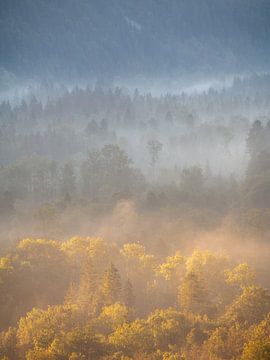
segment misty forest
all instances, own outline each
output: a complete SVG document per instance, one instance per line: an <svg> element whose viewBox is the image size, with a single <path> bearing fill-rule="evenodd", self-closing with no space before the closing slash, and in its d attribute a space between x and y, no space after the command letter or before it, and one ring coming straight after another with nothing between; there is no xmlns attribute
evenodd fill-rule
<svg viewBox="0 0 270 360"><path fill-rule="evenodd" d="M270 42L270 3L266 0L190 0L91 0L23 0L0 0L0 360L270 360Z"/></svg>

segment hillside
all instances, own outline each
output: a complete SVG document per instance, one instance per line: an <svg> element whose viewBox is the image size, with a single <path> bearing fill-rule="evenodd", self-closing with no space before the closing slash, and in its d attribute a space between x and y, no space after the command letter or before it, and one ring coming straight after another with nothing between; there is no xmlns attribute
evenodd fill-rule
<svg viewBox="0 0 270 360"><path fill-rule="evenodd" d="M154 0L91 0L29 0L25 1L15 0L10 1L2 0L0 7L0 68L16 76L46 78L53 76L61 78L91 78L99 75L103 77L145 75L174 75L199 71L204 73L250 71L267 69L270 52L269 40L270 32L270 2L265 0L230 0L226 1L208 0L201 1L195 0L170 1Z"/></svg>

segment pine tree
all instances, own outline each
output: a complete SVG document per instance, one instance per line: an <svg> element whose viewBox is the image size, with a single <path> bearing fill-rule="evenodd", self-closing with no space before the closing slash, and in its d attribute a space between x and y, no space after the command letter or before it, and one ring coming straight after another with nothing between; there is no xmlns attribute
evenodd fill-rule
<svg viewBox="0 0 270 360"><path fill-rule="evenodd" d="M83 266L82 267L80 278L78 296L77 301L82 308L86 308L93 304L96 297L96 293L98 285L98 277L91 258L87 257Z"/></svg>
<svg viewBox="0 0 270 360"><path fill-rule="evenodd" d="M70 284L65 297L64 303L67 304L74 304L76 301L78 290L78 286L72 281Z"/></svg>
<svg viewBox="0 0 270 360"><path fill-rule="evenodd" d="M205 287L204 280L194 272L189 272L185 277L181 286L180 285L179 300L180 306L183 311L190 312L194 314L207 314L211 307L210 301L207 290Z"/></svg>
<svg viewBox="0 0 270 360"><path fill-rule="evenodd" d="M73 195L76 189L76 179L73 166L71 163L66 163L63 168L62 170L61 179L61 192L63 196L66 196L68 193L70 197L71 196Z"/></svg>
<svg viewBox="0 0 270 360"><path fill-rule="evenodd" d="M135 299L133 291L133 288L131 283L129 279L127 279L123 288L123 297L124 303L127 307L132 308L134 307Z"/></svg>
<svg viewBox="0 0 270 360"><path fill-rule="evenodd" d="M256 156L257 155L262 151L265 149L264 137L265 135L265 130L261 122L262 121L256 120L249 131L247 139L247 148L251 158Z"/></svg>
<svg viewBox="0 0 270 360"><path fill-rule="evenodd" d="M111 264L109 268L105 272L103 276L103 279L101 289L102 294L104 297L104 304L106 305L110 305L120 300L121 298L121 281L119 273L116 267L112 264Z"/></svg>

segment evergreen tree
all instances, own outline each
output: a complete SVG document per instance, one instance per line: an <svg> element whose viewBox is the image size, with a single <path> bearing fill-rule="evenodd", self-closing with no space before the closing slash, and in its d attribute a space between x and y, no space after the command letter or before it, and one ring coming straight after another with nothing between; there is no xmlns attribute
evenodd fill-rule
<svg viewBox="0 0 270 360"><path fill-rule="evenodd" d="M135 299L133 291L133 288L130 280L128 278L124 285L123 290L123 295L124 303L127 307L132 308L133 308L135 303Z"/></svg>
<svg viewBox="0 0 270 360"><path fill-rule="evenodd" d="M191 272L186 275L180 288L179 297L179 301L181 309L186 312L190 312L194 314L208 314L211 307L209 298L208 293L205 287L203 278L198 276L195 272Z"/></svg>
<svg viewBox="0 0 270 360"><path fill-rule="evenodd" d="M87 257L81 271L79 286L78 297L77 302L78 300L79 305L83 307L83 308L87 308L91 305L93 310L94 303L95 305L97 298L98 277L91 258Z"/></svg>
<svg viewBox="0 0 270 360"><path fill-rule="evenodd" d="M116 267L111 263L110 267L105 272L103 278L101 289L101 291L104 297L104 304L109 305L110 305L120 300L121 296L121 281L119 273Z"/></svg>
<svg viewBox="0 0 270 360"><path fill-rule="evenodd" d="M262 125L261 121L257 120L253 123L251 130L250 128L247 139L247 145L248 151L251 157L251 158L257 155L262 151L265 149L265 145L264 141L265 131L264 127Z"/></svg>
<svg viewBox="0 0 270 360"><path fill-rule="evenodd" d="M74 194L76 187L76 179L73 166L71 163L66 163L63 168L62 170L61 183L61 194L65 196L65 195L69 194L70 196L73 194Z"/></svg>

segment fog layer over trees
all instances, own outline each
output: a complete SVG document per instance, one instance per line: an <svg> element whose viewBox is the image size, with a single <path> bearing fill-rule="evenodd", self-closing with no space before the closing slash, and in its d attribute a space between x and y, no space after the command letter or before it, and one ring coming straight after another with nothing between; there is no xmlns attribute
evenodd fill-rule
<svg viewBox="0 0 270 360"><path fill-rule="evenodd" d="M3 359L220 359L268 359L270 298L269 289L270 152L269 76L254 76L244 79L235 79L231 87L219 91L211 89L202 93L156 96L120 88L87 87L61 91L58 96L39 97L40 91L22 100L4 101L0 107L0 210L1 216L0 305L0 353ZM57 93L57 88L47 84L41 86L44 94Z"/></svg>
<svg viewBox="0 0 270 360"><path fill-rule="evenodd" d="M270 4L267 0L10 0L1 0L0 5L0 360L270 360L270 74L269 70Z"/></svg>

